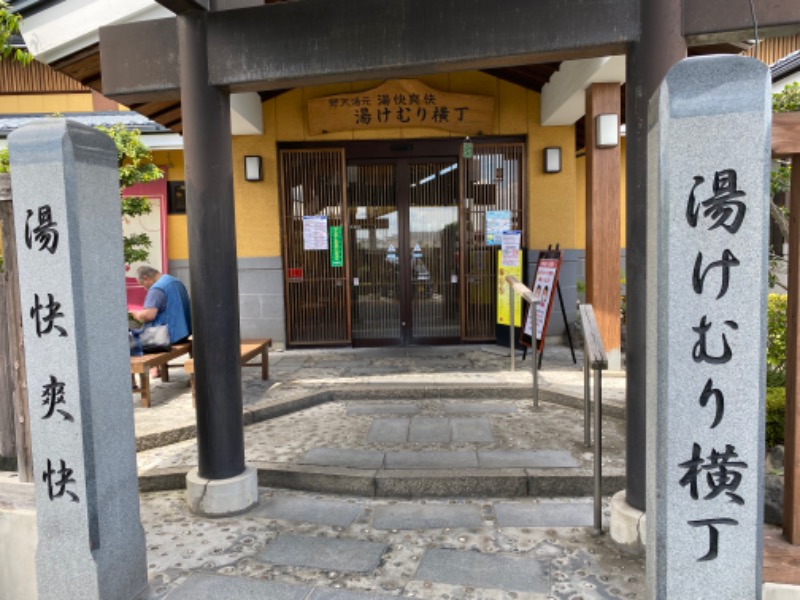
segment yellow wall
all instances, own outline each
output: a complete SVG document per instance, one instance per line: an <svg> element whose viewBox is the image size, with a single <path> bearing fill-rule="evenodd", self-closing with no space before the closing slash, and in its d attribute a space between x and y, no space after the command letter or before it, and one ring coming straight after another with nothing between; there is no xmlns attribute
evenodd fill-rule
<svg viewBox="0 0 800 600"><path fill-rule="evenodd" d="M493 129L487 135L522 135L527 137L527 205L528 248L535 249L558 243L564 249L585 247L585 159L575 159L575 127L540 127L540 94L479 72L426 75L417 79L441 91L494 96L496 102ZM236 201L237 247L239 257L272 257L281 255L279 182L276 144L283 142L349 141L364 139L394 139L464 137L434 129L387 129L370 132L344 132L316 135L308 135L306 107L308 100L333 94L363 91L378 86L382 80L294 89L262 104L265 134L256 136L236 136L233 143L234 191ZM169 216L169 259L184 259L188 257L185 215ZM264 179L260 182L245 182L243 175L244 155L257 154L263 158ZM156 153L156 164L169 164L168 178L175 181L184 178L181 152ZM543 148L558 145L562 148L562 171L557 174L544 174L543 169ZM621 194L622 244L625 244L625 174L623 160Z"/></svg>
<svg viewBox="0 0 800 600"><path fill-rule="evenodd" d="M74 93L70 94L40 94L18 95L0 95L0 114L31 113L56 113L79 112L93 112L92 93Z"/></svg>
<svg viewBox="0 0 800 600"><path fill-rule="evenodd" d="M341 132L317 135L308 135L306 104L310 99L341 93L364 91L379 85L382 80L294 89L262 104L265 135L236 137L233 146L238 248L239 256L280 256L280 211L276 144L282 142L350 141L365 139L395 139L464 137L435 129L420 128L406 129L385 129L372 132ZM563 248L573 247L575 236L575 206L570 200L576 197L575 161L568 158L574 156L574 127L543 128L539 126L539 94L479 72L427 75L417 79L441 91L494 96L496 103L493 129L486 135L524 135L528 137L527 178L529 193L528 221L529 247L543 247L550 243L560 243ZM542 164L542 148L552 145L562 146L564 158L562 172L555 175L544 175ZM259 154L264 158L264 181L256 183L243 182L242 171L245 154Z"/></svg>
<svg viewBox="0 0 800 600"><path fill-rule="evenodd" d="M185 214L167 215L167 250L168 260L188 260L188 236L187 223ZM153 162L166 170L166 177L168 181L184 181L184 159L182 150L171 150L169 151L153 151Z"/></svg>

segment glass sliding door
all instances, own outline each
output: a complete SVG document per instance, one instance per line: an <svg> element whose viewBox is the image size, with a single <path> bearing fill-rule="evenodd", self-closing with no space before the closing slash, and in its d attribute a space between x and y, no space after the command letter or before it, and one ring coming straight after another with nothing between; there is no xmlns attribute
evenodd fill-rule
<svg viewBox="0 0 800 600"><path fill-rule="evenodd" d="M446 162L411 163L408 167L409 184L408 207L408 239L407 252L410 256L410 267L408 274L410 287L411 317L410 339L412 343L459 341L461 333L459 291L459 233L458 162L454 159Z"/></svg>
<svg viewBox="0 0 800 600"><path fill-rule="evenodd" d="M347 169L347 182L350 230L352 287L352 334L354 342L366 344L398 344L402 343L401 318L401 305L399 219L396 190L396 166L392 163L379 164L348 164Z"/></svg>

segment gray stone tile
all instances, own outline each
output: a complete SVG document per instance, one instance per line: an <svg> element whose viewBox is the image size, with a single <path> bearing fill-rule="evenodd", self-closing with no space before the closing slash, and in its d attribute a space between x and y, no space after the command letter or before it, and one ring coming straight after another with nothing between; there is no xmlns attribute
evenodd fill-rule
<svg viewBox="0 0 800 600"><path fill-rule="evenodd" d="M451 414L468 414L472 413L485 414L512 414L517 412L517 407L513 404L504 404L493 402L489 403L473 402L466 403L462 402L447 402L444 407L445 412Z"/></svg>
<svg viewBox="0 0 800 600"><path fill-rule="evenodd" d="M385 469L440 469L463 468L477 468L479 463L475 451L466 450L464 451L399 451L386 453L385 464Z"/></svg>
<svg viewBox="0 0 800 600"><path fill-rule="evenodd" d="M268 518L295 521L333 526L346 527L350 526L363 510L359 504L302 496L300 497L274 496L262 502L251 514Z"/></svg>
<svg viewBox="0 0 800 600"><path fill-rule="evenodd" d="M385 404L365 403L359 403L357 404L349 404L347 407L347 413L351 415L372 414L417 414L420 410L419 405L415 403L389 403ZM373 370L366 370L371 374Z"/></svg>
<svg viewBox="0 0 800 600"><path fill-rule="evenodd" d="M411 424L408 439L409 442L425 443L450 443L450 431L448 419L441 417L415 417L411 419Z"/></svg>
<svg viewBox="0 0 800 600"><path fill-rule="evenodd" d="M354 591L339 589L331 589L315 588L308 600L382 600L397 599L397 596L371 592Z"/></svg>
<svg viewBox="0 0 800 600"><path fill-rule="evenodd" d="M490 420L483 418L451 418L450 421L452 442L456 443L471 442L490 442L494 441L491 424Z"/></svg>
<svg viewBox="0 0 800 600"><path fill-rule="evenodd" d="M327 448L311 448L298 463L303 464L309 464L323 466L347 467L361 469L378 469L382 467L384 462L384 453L379 451L351 449Z"/></svg>
<svg viewBox="0 0 800 600"><path fill-rule="evenodd" d="M409 433L409 418L380 418L373 420L367 435L367 441L375 443L406 443Z"/></svg>
<svg viewBox="0 0 800 600"><path fill-rule="evenodd" d="M570 468L579 466L577 461L568 451L562 450L479 450L478 455L481 468Z"/></svg>
<svg viewBox="0 0 800 600"><path fill-rule="evenodd" d="M496 518L497 527L584 527L593 525L593 504L589 502L532 502L528 503L497 503L494 507Z"/></svg>
<svg viewBox="0 0 800 600"><path fill-rule="evenodd" d="M418 580L439 582L462 586L471 586L483 588L493 588L533 593L546 593L550 591L548 575L542 564L534 558L510 557L447 549L433 549L425 552L415 577Z"/></svg>
<svg viewBox="0 0 800 600"><path fill-rule="evenodd" d="M239 600L261 600L267 598L271 600L305 600L313 588L309 586L281 583L273 581L220 575L204 573L192 573L182 585L168 594L167 600L196 600L202 598L217 598L221 599L232 598Z"/></svg>
<svg viewBox="0 0 800 600"><path fill-rule="evenodd" d="M414 504L400 504L382 505L375 508L373 519L373 528L381 530L403 529L410 530L417 529L454 528L458 527L471 528L479 528L483 526L483 521L479 505L425 504Z"/></svg>
<svg viewBox="0 0 800 600"><path fill-rule="evenodd" d="M311 567L326 570L353 572L370 572L379 566L381 558L389 547L382 543L320 537L312 537L282 534L278 538L268 544L267 548L258 556L259 560L278 565Z"/></svg>

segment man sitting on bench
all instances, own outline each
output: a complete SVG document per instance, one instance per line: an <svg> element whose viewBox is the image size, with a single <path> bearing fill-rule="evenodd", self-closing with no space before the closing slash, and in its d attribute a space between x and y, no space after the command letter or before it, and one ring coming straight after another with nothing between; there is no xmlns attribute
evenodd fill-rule
<svg viewBox="0 0 800 600"><path fill-rule="evenodd" d="M144 323L144 328L157 325L167 325L170 341L173 345L187 340L191 333L191 316L189 296L185 287L181 281L174 277L160 272L149 266L141 266L137 271L137 281L148 290L142 310L132 312L132 316L137 320Z"/></svg>

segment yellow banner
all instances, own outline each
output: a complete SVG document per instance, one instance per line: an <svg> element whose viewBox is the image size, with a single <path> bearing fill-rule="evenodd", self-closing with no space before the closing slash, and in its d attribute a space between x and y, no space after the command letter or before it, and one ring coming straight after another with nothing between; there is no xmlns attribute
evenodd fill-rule
<svg viewBox="0 0 800 600"><path fill-rule="evenodd" d="M363 92L340 94L310 100L307 105L309 129L311 135L343 131L362 130L373 130L389 128L434 128L451 132L475 135L492 132L494 113L494 101L493 97L442 92L429 87L418 80L402 79L388 81L377 87Z"/></svg>
<svg viewBox="0 0 800 600"><path fill-rule="evenodd" d="M502 255L502 251L498 251L497 256L498 271L497 284L497 324L509 326L510 322L510 306L509 287L506 281L506 276L511 275L522 281L522 251L519 251L519 260L516 267L503 266ZM514 317L515 327L520 327L522 323L522 308L523 300L520 296L515 296L514 301Z"/></svg>

